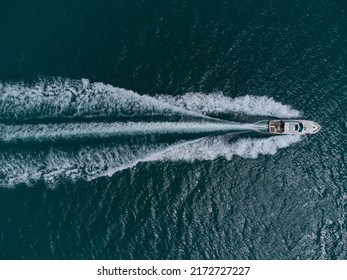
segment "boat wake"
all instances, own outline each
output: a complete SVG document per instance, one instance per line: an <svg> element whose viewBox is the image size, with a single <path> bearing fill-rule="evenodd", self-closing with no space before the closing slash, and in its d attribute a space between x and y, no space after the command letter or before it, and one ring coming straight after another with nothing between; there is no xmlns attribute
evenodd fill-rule
<svg viewBox="0 0 347 280"><path fill-rule="evenodd" d="M205 94L199 93L189 93L178 96L160 95L153 97L146 95L140 95L130 90L126 90L101 83L90 83L87 79L77 80L58 78L45 78L31 84L19 83L0 83L0 122L7 122L35 120L40 121L47 119L51 120L71 120L83 118L85 120L101 118L114 119L126 117L166 116L197 117L204 118L208 115L242 113L252 116L269 116L293 118L298 117L302 113L265 96L252 96L248 95L232 99L220 93Z"/></svg>
<svg viewBox="0 0 347 280"><path fill-rule="evenodd" d="M205 94L201 93L187 93L181 96L159 95L158 94L157 99L173 106L186 109L186 110L208 115L214 115L240 113L246 114L252 116L266 116L279 117L296 118L300 116L301 112L293 109L289 106L280 103L271 98L264 96L253 96L247 95L235 98L231 98L220 93Z"/></svg>
<svg viewBox="0 0 347 280"><path fill-rule="evenodd" d="M63 180L92 180L100 177L111 176L117 172L133 167L140 163L159 161L184 161L213 160L220 157L230 161L234 156L246 158L256 158L260 155L274 155L279 149L284 148L301 140L299 136L279 136L256 138L242 134L231 141L223 133L266 131L266 125L261 123L243 123L227 121L215 118L221 114L232 114L240 113L253 116L292 117L300 116L300 112L264 96L246 96L233 99L218 93L211 94L189 93L175 97L160 95L153 97L99 83L91 83L87 80L74 80L58 78L40 80L34 84L16 83L0 83L0 187L12 187L22 184L29 185L41 182L48 186L53 187ZM166 135L163 139L152 137ZM141 139L136 141L130 139Z"/></svg>
<svg viewBox="0 0 347 280"><path fill-rule="evenodd" d="M124 123L73 123L41 124L5 125L0 123L0 144L11 144L29 142L58 142L62 140L76 140L109 139L123 137L127 136L131 137L147 135L178 134L204 134L224 133L234 131L257 131L264 127L254 124L246 124L227 122L215 123L217 122L164 122L128 122Z"/></svg>

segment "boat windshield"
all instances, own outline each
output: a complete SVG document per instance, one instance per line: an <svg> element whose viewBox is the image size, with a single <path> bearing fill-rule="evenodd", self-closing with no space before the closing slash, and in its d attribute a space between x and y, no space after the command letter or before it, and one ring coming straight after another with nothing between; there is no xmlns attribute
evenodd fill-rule
<svg viewBox="0 0 347 280"><path fill-rule="evenodd" d="M302 123L293 123L295 124L290 124L289 127L289 131L297 132L301 132L303 131L303 127Z"/></svg>
<svg viewBox="0 0 347 280"><path fill-rule="evenodd" d="M297 124L289 124L289 131L297 131L298 129L298 128Z"/></svg>

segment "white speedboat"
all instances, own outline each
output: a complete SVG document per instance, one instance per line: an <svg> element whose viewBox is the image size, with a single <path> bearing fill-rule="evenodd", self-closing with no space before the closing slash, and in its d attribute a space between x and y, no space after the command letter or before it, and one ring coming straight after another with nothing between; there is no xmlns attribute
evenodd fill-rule
<svg viewBox="0 0 347 280"><path fill-rule="evenodd" d="M313 134L317 133L321 128L320 125L312 121L302 120L273 120L269 121L269 132L273 134L290 134L294 135Z"/></svg>

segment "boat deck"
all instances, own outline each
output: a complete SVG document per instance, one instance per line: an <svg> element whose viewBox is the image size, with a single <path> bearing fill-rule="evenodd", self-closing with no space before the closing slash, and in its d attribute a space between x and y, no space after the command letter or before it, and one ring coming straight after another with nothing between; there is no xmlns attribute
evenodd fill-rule
<svg viewBox="0 0 347 280"><path fill-rule="evenodd" d="M269 132L274 133L283 133L284 131L284 122L282 121L270 121L269 126Z"/></svg>

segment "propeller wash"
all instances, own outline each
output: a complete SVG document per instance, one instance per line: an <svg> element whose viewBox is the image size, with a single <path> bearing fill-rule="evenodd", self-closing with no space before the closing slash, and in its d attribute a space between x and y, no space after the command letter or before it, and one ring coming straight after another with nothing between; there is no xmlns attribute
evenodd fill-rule
<svg viewBox="0 0 347 280"><path fill-rule="evenodd" d="M213 160L220 157L230 160L235 156L247 158L256 158L260 155L274 155L277 151L301 140L299 135L286 135L258 138L244 137L240 136L231 141L222 134L246 131L266 131L268 128L262 124L242 123L221 120L214 117L223 114L242 114L252 116L267 116L285 118L297 118L301 113L266 96L244 96L233 99L220 93L205 94L201 93L187 93L179 96L157 95L153 97L99 83L90 83L87 79L75 80L59 78L46 78L31 84L19 83L0 83L0 187L13 187L19 184L30 185L42 180L47 186L54 187L61 179L76 180L91 180L99 177L110 176L119 171L136 166L139 162Z"/></svg>

